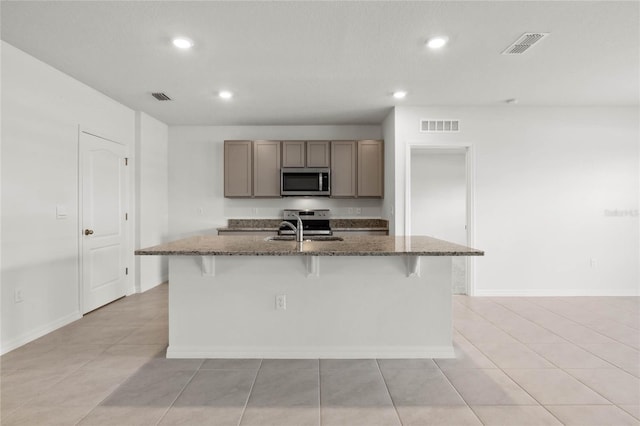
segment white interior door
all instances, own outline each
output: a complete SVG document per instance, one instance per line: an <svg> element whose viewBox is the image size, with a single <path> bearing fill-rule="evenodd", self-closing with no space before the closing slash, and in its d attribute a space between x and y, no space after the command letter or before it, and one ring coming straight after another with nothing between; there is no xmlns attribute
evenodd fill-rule
<svg viewBox="0 0 640 426"><path fill-rule="evenodd" d="M466 150L462 148L449 150L435 149L411 149L411 235L426 235L464 245L468 245L467 236L467 187L466 164ZM454 293L466 293L467 274L466 257L454 257L452 261L453 273L453 280L452 284Z"/></svg>
<svg viewBox="0 0 640 426"><path fill-rule="evenodd" d="M82 285L83 313L89 312L126 294L125 266L126 244L125 209L126 197L125 146L81 131L80 136L81 211L82 267Z"/></svg>

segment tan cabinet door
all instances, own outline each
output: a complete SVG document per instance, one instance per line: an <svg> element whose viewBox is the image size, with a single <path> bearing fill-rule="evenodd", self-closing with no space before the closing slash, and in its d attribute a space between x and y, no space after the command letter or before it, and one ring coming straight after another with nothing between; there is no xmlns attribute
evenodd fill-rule
<svg viewBox="0 0 640 426"><path fill-rule="evenodd" d="M329 167L330 163L330 141L307 141L306 146L306 163L307 167Z"/></svg>
<svg viewBox="0 0 640 426"><path fill-rule="evenodd" d="M331 197L356 197L357 193L356 177L357 163L357 146L356 141L331 141Z"/></svg>
<svg viewBox="0 0 640 426"><path fill-rule="evenodd" d="M282 141L282 167L305 167L305 141Z"/></svg>
<svg viewBox="0 0 640 426"><path fill-rule="evenodd" d="M252 141L224 141L224 197L252 197Z"/></svg>
<svg viewBox="0 0 640 426"><path fill-rule="evenodd" d="M253 144L253 191L254 197L280 197L280 193L281 141L254 141Z"/></svg>
<svg viewBox="0 0 640 426"><path fill-rule="evenodd" d="M358 189L357 193L358 197L377 197L382 198L384 194L384 152L383 141L379 140L362 140L357 143L358 149Z"/></svg>

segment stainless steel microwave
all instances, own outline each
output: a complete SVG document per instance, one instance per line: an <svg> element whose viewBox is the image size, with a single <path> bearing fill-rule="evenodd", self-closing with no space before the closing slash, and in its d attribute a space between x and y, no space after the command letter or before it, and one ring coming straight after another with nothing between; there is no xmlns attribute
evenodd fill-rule
<svg viewBox="0 0 640 426"><path fill-rule="evenodd" d="M330 168L281 168L281 196L330 196Z"/></svg>

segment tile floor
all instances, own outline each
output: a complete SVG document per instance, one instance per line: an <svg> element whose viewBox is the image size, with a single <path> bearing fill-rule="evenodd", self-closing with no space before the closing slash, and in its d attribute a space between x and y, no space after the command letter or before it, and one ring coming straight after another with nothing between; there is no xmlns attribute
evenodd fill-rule
<svg viewBox="0 0 640 426"><path fill-rule="evenodd" d="M1 425L203 425L477 425L640 425L640 298L602 297L533 298L472 298L456 295L454 304L456 360L168 360L163 358L167 343L167 285L163 285L145 293L124 298L90 314L84 318L1 357Z"/></svg>

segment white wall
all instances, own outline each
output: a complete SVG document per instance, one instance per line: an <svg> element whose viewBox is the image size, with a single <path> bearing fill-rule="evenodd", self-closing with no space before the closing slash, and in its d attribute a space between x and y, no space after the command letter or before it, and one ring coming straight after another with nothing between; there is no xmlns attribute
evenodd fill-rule
<svg viewBox="0 0 640 426"><path fill-rule="evenodd" d="M476 237L475 246L487 253L476 261L476 295L639 295L638 186L640 133L637 108L551 108L514 106L489 108L416 108L406 107L396 108L396 155L404 159L407 143L441 144L456 143L472 143L475 151ZM426 118L453 118L461 120L460 133L444 134L419 133L419 120ZM396 190L395 228L399 233L404 227L404 191ZM404 189L404 161L396 163L396 178ZM625 216L610 216L607 211L621 211Z"/></svg>
<svg viewBox="0 0 640 426"><path fill-rule="evenodd" d="M384 183L385 187L383 204L382 217L389 220L389 235L395 235L395 200L396 182L395 178L396 166L396 157L395 152L396 146L395 109L394 107L383 121L382 128L385 144L384 148L385 170L385 181Z"/></svg>
<svg viewBox="0 0 640 426"><path fill-rule="evenodd" d="M348 214L348 208L362 208L361 217L382 217L382 200L360 199L345 200L324 198L320 199L309 199L290 197L279 199L229 199L223 197L223 140L245 139L249 140L262 139L283 140L382 139L382 131L380 125L356 125L352 126L170 126L169 134L169 233L172 238L203 232L216 233L215 228L227 225L227 218L279 218L283 208L331 208L335 217L354 216Z"/></svg>
<svg viewBox="0 0 640 426"><path fill-rule="evenodd" d="M100 93L7 44L3 41L1 46L2 168L2 220L1 353L6 352L79 317L78 286L78 239L79 231L78 208L78 126L133 148L135 119L134 112ZM67 218L56 219L56 206L63 206L67 212ZM24 298L23 302L14 304L14 292L20 288Z"/></svg>
<svg viewBox="0 0 640 426"><path fill-rule="evenodd" d="M168 126L144 113L136 112L136 153L135 157L136 171L136 249L155 245L167 242L168 232ZM167 280L168 276L168 260L161 256L136 256L136 282L137 290L143 292Z"/></svg>

